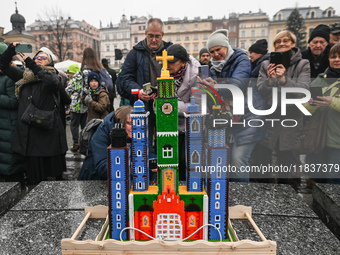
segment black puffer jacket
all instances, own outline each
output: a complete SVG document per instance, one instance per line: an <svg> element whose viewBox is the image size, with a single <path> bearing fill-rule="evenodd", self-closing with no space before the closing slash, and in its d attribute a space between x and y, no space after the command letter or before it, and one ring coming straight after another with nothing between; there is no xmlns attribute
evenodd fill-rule
<svg viewBox="0 0 340 255"><path fill-rule="evenodd" d="M30 58L25 59L26 65L39 79L39 81L26 84L21 86L19 94L18 116L18 120L13 140L12 147L13 151L26 156L42 156L46 157L64 154L67 150L66 136L59 113L55 117L53 128L49 130L44 130L27 125L21 121L21 117L30 102L29 97L33 96L32 100L36 108L43 110L53 110L55 106L55 101L53 95L59 98L58 94L61 84L58 75L50 73L44 70ZM5 74L13 80L17 81L23 77L23 71L9 65L12 58L16 53L14 48L11 44L6 51L1 55L0 62L0 68L3 72Z"/></svg>

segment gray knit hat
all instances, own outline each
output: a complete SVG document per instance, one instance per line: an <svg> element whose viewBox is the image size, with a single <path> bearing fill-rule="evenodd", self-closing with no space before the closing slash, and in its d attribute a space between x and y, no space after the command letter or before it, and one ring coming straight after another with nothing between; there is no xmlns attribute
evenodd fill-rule
<svg viewBox="0 0 340 255"><path fill-rule="evenodd" d="M207 49L209 50L213 47L218 46L229 47L228 30L226 29L219 29L212 33L208 38L207 45Z"/></svg>

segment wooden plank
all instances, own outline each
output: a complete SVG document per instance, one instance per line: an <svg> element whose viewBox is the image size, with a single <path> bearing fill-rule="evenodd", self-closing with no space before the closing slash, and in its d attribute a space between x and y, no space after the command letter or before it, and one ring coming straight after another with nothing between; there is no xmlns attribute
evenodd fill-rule
<svg viewBox="0 0 340 255"><path fill-rule="evenodd" d="M252 213L252 208L250 207L245 206L241 205L237 205L235 206L229 207L229 218L232 219L247 219L246 214L244 213L248 213L251 217Z"/></svg>
<svg viewBox="0 0 340 255"><path fill-rule="evenodd" d="M108 208L107 206L99 205L98 206L90 207L84 207L85 213L86 216L88 212L91 212L91 217L89 218L106 218L106 217L108 214Z"/></svg>

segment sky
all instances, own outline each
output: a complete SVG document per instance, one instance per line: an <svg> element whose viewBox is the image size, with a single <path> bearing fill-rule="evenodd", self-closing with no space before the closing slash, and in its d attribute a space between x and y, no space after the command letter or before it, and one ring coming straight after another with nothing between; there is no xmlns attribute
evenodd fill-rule
<svg viewBox="0 0 340 255"><path fill-rule="evenodd" d="M151 15L154 17L158 17L165 21L170 17L183 19L185 17L192 19L196 17L206 18L211 15L215 20L224 16L228 17L231 12L241 13L256 12L260 9L272 18L275 13L281 9L287 8L300 7L319 7L323 10L331 6L335 9L336 15L340 15L340 0L326 0L322 1L318 0L301 1L291 0L280 1L266 0L238 0L234 1L222 0L207 1L197 0L173 0L169 1L155 0L148 0L144 1L136 0L124 0L120 1L114 0L99 0L95 1L83 0L60 0L56 1L44 0L16 0L19 13L25 17L27 26L31 24L37 19L46 17L46 13L50 12L54 8L61 10L65 15L70 17L75 20L84 20L91 25L99 28L101 20L103 27L106 27L109 23L118 24L124 13L128 18L131 16L146 16ZM15 0L7 0L6 4L2 3L0 11L0 27L5 27L4 34L12 30L10 19L11 15L15 12Z"/></svg>

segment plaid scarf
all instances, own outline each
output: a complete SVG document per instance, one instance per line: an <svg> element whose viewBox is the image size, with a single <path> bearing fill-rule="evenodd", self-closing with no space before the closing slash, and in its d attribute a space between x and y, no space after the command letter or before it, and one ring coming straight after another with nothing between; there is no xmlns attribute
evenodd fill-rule
<svg viewBox="0 0 340 255"><path fill-rule="evenodd" d="M177 73L172 76L174 79L174 84L176 85L175 87L175 91L176 93L178 89L181 85L183 81L185 72L187 67L187 63L183 68L180 69Z"/></svg>

